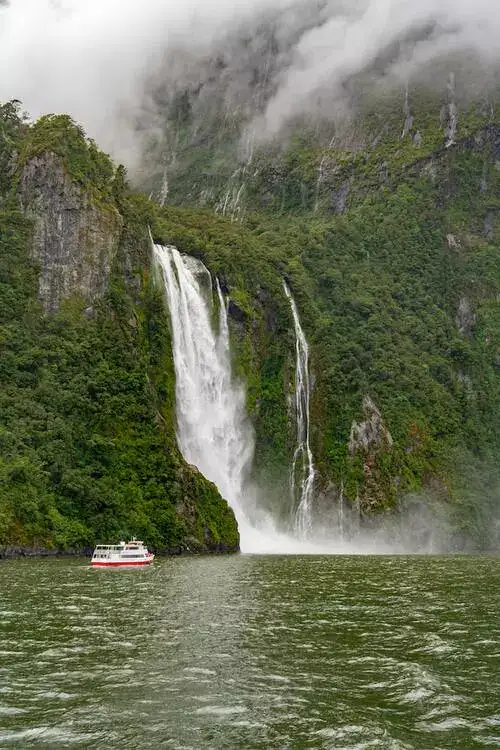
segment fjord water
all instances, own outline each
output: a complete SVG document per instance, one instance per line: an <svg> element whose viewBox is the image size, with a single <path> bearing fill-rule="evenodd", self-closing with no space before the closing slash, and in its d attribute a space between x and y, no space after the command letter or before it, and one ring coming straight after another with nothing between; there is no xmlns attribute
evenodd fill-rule
<svg viewBox="0 0 500 750"><path fill-rule="evenodd" d="M391 750L469 750L500 746L500 559L491 557L244 556L165 559L146 571L92 571L83 560L21 560L0 562L0 748L150 748L251 750L319 748L345 750L380 748Z"/></svg>

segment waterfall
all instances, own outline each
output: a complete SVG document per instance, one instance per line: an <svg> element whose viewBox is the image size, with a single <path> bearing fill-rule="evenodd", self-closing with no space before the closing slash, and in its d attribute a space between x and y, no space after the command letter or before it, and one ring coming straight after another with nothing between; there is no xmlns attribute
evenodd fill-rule
<svg viewBox="0 0 500 750"><path fill-rule="evenodd" d="M206 478L214 482L235 513L240 533L241 552L283 554L332 552L335 548L328 542L308 538L311 526L311 505L314 476L312 455L309 445L309 394L308 349L294 302L287 287L286 292L292 306L297 342L296 403L297 425L297 447L293 457L292 490L296 497L293 536L280 532L267 512L263 511L258 492L247 482L254 451L254 436L246 414L246 398L244 388L231 377L230 343L228 325L228 309L217 279L215 284L218 303L218 331L213 327L214 299L211 275L203 263L189 256L181 255L175 247L153 245L155 260L162 272L166 297L171 319L173 354L176 378L176 402L177 436L179 447L186 461L195 465Z"/></svg>
<svg viewBox="0 0 500 750"><path fill-rule="evenodd" d="M284 282L285 293L290 301L295 330L296 346L295 395L295 405L297 432L297 442L292 462L290 483L292 496L294 503L294 529L300 540L308 537L311 531L312 523L312 502L315 473L312 452L310 446L310 408L309 351L307 341L301 326L296 304L286 283Z"/></svg>
<svg viewBox="0 0 500 750"><path fill-rule="evenodd" d="M405 138L411 131L414 122L411 110L409 99L409 88L407 82L405 89L405 95L403 111L404 117L403 131L402 132L401 138Z"/></svg>
<svg viewBox="0 0 500 750"><path fill-rule="evenodd" d="M294 500L294 535L278 530L267 512L262 509L261 497L248 482L254 451L254 436L246 415L246 398L244 388L232 378L228 321L228 308L219 284L215 279L215 296L211 275L203 263L189 256L181 255L176 248L153 245L155 260L162 273L171 322L173 355L176 379L176 402L177 438L180 450L187 462L196 466L205 477L215 483L222 495L234 511L240 532L241 552L276 554L386 553L401 550L394 542L393 527L382 528L377 538L358 535L354 542L352 538L352 516L343 493L340 501L338 533L331 536L315 528L312 535L312 504L315 475L310 440L310 390L308 345L302 329L296 305L288 287L284 284L285 293L290 302L294 322L296 343L295 405L297 434L290 479L291 492ZM361 510L357 492L356 511L358 522L355 531L359 531ZM218 324L212 325L215 316L214 297L218 303Z"/></svg>
<svg viewBox="0 0 500 750"><path fill-rule="evenodd" d="M342 479L341 484L339 503L339 533L341 541L345 540L344 539L344 488L343 481Z"/></svg>
<svg viewBox="0 0 500 750"><path fill-rule="evenodd" d="M455 137L457 132L458 118L458 110L456 98L455 73L451 72L449 77L447 86L448 102L448 122L446 128L446 149L455 144Z"/></svg>
<svg viewBox="0 0 500 750"><path fill-rule="evenodd" d="M244 487L253 456L254 446L253 434L246 417L246 402L244 388L231 379L231 372L227 310L218 281L217 288L219 303L219 330L216 334L211 325L212 301L212 283L209 271L201 262L188 256L182 256L175 247L154 245L154 255L163 272L168 305L171 317L176 384L177 437L180 449L187 462L195 465L205 477L214 482L235 513L242 540L251 525L252 508L248 507L251 496Z"/></svg>

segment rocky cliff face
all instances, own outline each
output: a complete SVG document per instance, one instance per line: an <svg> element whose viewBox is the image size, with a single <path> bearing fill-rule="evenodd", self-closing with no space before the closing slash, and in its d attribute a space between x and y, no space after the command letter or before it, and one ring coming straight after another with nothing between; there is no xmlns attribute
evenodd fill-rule
<svg viewBox="0 0 500 750"><path fill-rule="evenodd" d="M363 400L363 414L365 419L359 423L354 420L352 423L349 441L349 454L354 455L360 452L366 454L379 451L390 450L393 444L392 436L384 424L382 418L380 411L371 398L366 395Z"/></svg>
<svg viewBox="0 0 500 750"><path fill-rule="evenodd" d="M0 106L0 317L2 364L0 375L0 556L86 551L99 542L136 535L157 551L173 553L237 551L239 539L235 516L214 485L183 460L175 441L175 378L168 313L150 265L148 228L154 208L147 199L129 191L124 170L114 165L68 116L44 116L31 126L24 123L17 101ZM77 305L65 309L64 301L71 298L89 305L100 297L91 314L81 315ZM61 309L57 321L49 314Z"/></svg>
<svg viewBox="0 0 500 750"><path fill-rule="evenodd" d="M47 314L58 310L62 301L72 295L79 295L89 304L104 293L112 264L118 248L122 224L121 214L110 204L98 204L92 201L91 195L71 180L60 157L52 153L45 153L30 160L23 169L20 178L20 202L25 213L34 223L32 256L40 266L39 287L39 297Z"/></svg>
<svg viewBox="0 0 500 750"><path fill-rule="evenodd" d="M13 322L12 299L19 301L16 339L1 376L14 406L0 410L22 461L32 455L34 427L23 411L41 403L38 449L22 484L16 466L5 485L6 517L18 522L24 536L4 535L10 543L28 544L38 521L27 522L32 495L55 508L59 531L47 533L48 541L66 549L91 542L97 534L116 534L117 523L155 545L200 547L238 546L234 518L218 495L203 482L184 485L185 468L175 445L175 382L168 317L161 291L154 287L148 256L148 226L155 239L203 260L229 299L234 376L244 380L256 439L253 479L264 488L273 517L289 519L289 472L296 435L287 402L295 354L289 303L283 291L284 277L293 292L310 347L314 386L311 401L311 443L325 515L335 519L336 505L355 510L356 520L395 507L401 498L441 479L459 499L458 448L498 456L498 276L499 228L496 197L500 188L498 126L479 127L463 115L455 144L445 148L443 127L432 117L420 127L422 149L400 134L400 112L396 112L397 129L370 151L345 154L330 148L331 172L322 149L303 141L293 144L255 172L254 206L275 186L276 203L240 222L191 207L160 206L129 190L119 172L65 117L50 117L25 130L19 125L16 171L7 181L6 200L20 198L29 222L0 233L1 264L11 273L15 294L0 289L0 321ZM40 267L39 294L46 311L56 311L65 297L79 295L90 301L103 294L120 236L120 253L114 260L113 289L89 320L68 316L66 333L55 336L50 317L23 319L35 292L36 275L32 268L23 283L18 272L29 267L26 250L32 222L35 229L30 251ZM62 451L58 432L46 430L53 411L64 432L66 449ZM331 193L344 183L350 188L343 198L332 208ZM26 389L27 372L40 387L40 393ZM13 218L0 212L0 226ZM27 331L37 346L26 345ZM33 360L18 356L25 349Z"/></svg>
<svg viewBox="0 0 500 750"><path fill-rule="evenodd" d="M348 449L351 457L360 456L362 461L363 481L360 492L360 507L364 510L370 510L377 505L383 505L393 494L389 477L385 476L382 467L383 456L391 451L393 447L393 438L384 423L379 408L369 396L365 395L363 399L363 420L359 423L354 420L351 427Z"/></svg>

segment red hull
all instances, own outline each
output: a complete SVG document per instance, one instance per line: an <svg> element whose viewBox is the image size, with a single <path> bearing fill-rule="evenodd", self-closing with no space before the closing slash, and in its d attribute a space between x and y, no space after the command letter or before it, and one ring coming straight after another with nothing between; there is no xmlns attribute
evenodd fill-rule
<svg viewBox="0 0 500 750"><path fill-rule="evenodd" d="M90 567L99 567L103 568L118 567L145 567L149 565L153 562L153 558L149 560L140 561L122 562L92 562Z"/></svg>

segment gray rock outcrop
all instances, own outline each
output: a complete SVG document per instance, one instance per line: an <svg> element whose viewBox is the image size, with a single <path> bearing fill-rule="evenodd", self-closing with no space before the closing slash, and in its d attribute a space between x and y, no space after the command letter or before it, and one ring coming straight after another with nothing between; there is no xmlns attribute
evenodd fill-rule
<svg viewBox="0 0 500 750"><path fill-rule="evenodd" d="M363 412L364 420L359 423L355 421L352 422L348 447L350 455L355 455L359 452L366 454L373 451L388 450L392 449L393 441L392 436L384 424L382 418L380 411L371 398L367 394L363 399Z"/></svg>
<svg viewBox="0 0 500 750"><path fill-rule="evenodd" d="M460 333L465 336L470 335L476 323L477 318L475 309L468 297L462 296L459 301L456 319L456 323Z"/></svg>
<svg viewBox="0 0 500 750"><path fill-rule="evenodd" d="M118 248L122 224L121 216L113 205L106 203L98 204L87 191L74 182L68 174L61 158L53 153L46 153L30 160L23 169L20 178L20 203L25 213L34 223L32 255L40 266L39 287L39 297L46 313L56 312L64 299L75 295L90 303L102 296L105 292L112 264Z"/></svg>

